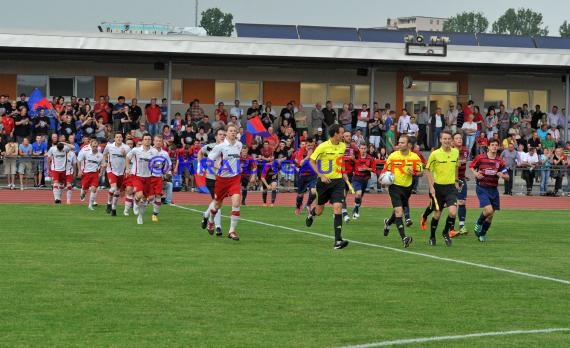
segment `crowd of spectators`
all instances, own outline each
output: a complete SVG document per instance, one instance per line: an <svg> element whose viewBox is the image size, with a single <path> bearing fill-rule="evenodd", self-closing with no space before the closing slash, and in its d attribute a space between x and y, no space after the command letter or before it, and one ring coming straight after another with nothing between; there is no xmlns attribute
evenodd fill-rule
<svg viewBox="0 0 570 348"><path fill-rule="evenodd" d="M22 94L17 102L4 95L0 96L0 149L2 153L4 170L10 190L16 188L16 174L21 189L26 188L26 178L34 177L34 187L45 186L43 157L52 144L58 141L75 143L78 151L84 138L94 135L98 137L103 147L115 132L122 132L126 139L137 143L145 133L161 134L174 163L192 162L203 145L214 141L214 130L233 122L238 127L240 138L254 159L283 162L294 158L294 154L309 136L319 143L326 140L328 127L337 123L352 133L352 143L356 146L366 144L373 158L384 159L395 149L398 134L409 134L416 144L416 150L431 151L439 146L439 134L444 130L463 133L465 144L474 156L485 151L489 139L497 138L502 142L501 151L505 152L512 175L521 174L530 195L534 182L540 184L540 194L546 194L550 178L555 184L553 193L562 194L562 177L570 175L568 168L570 143L563 143L565 116L554 105L549 113L542 112L538 104L532 111L525 105L509 111L502 105L484 110L471 101L465 104L448 104L446 113L439 106L430 116L425 107L415 115L404 108L396 112L388 102L381 109L376 101L370 109L365 103L358 108L348 102L338 109L328 100L324 106L318 102L309 111L292 99L282 110L275 109L270 101L262 105L254 99L248 107L242 107L237 99L230 108L221 102L216 105L211 115L206 114L198 99L192 100L184 114L179 113L169 114L167 99L154 99L142 107L135 98L127 103L124 96L118 96L116 103L112 103L109 96L100 96L98 101L73 97L68 101L61 97L53 97L51 108L37 109L30 117L26 95ZM192 166L174 166L181 176L181 189L193 190ZM248 136L245 131L248 121L258 117L268 136ZM285 189L294 190L295 177L284 170L280 176L280 186ZM512 194L512 180L505 188L505 194ZM563 189L570 194L570 184ZM376 184L371 179L370 188Z"/></svg>

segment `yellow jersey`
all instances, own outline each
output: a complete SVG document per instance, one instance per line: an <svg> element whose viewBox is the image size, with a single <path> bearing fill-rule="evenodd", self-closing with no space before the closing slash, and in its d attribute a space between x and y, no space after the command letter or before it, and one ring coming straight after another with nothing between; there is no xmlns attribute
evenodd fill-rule
<svg viewBox="0 0 570 348"><path fill-rule="evenodd" d="M310 157L310 159L316 162L317 166L317 173L322 174L331 179L335 179L342 178L343 168L341 158L345 154L346 144L341 140L338 144L334 145L329 139L319 145L314 151Z"/></svg>
<svg viewBox="0 0 570 348"><path fill-rule="evenodd" d="M413 174L423 172L423 165L419 156L412 151L409 151L407 155L403 155L400 151L393 151L386 160L385 168L394 174L394 184L403 187L410 187L412 184ZM412 173L409 173L410 168Z"/></svg>
<svg viewBox="0 0 570 348"><path fill-rule="evenodd" d="M457 168L459 165L459 152L455 147L446 152L443 148L439 148L431 153L426 164L426 169L429 169L434 180L434 183L442 185L454 184L457 178L456 174Z"/></svg>

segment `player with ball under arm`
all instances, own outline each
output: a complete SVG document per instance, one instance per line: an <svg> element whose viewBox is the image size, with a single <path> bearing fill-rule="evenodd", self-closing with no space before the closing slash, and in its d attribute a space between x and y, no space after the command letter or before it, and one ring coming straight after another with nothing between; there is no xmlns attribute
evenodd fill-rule
<svg viewBox="0 0 570 348"><path fill-rule="evenodd" d="M384 168L386 172L381 175L380 180L386 182L386 180L391 181L385 176L389 176L388 171L394 175L394 180L388 189L389 195L394 209L392 215L388 218L384 219L384 236L388 236L390 230L390 226L395 223L403 243L404 248L408 248L413 240L411 236L406 236L405 233L403 217L404 213L404 208L409 205L409 201L412 191L412 180L414 175L419 176L423 175L423 167L422 162L418 155L411 150L413 146L408 135L400 135L398 142L398 150L391 153L387 160Z"/></svg>

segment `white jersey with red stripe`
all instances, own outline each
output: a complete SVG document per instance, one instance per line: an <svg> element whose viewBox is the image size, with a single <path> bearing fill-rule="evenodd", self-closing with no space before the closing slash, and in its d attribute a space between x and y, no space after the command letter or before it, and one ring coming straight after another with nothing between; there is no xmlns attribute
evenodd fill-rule
<svg viewBox="0 0 570 348"><path fill-rule="evenodd" d="M87 152L85 151L81 151L77 159L82 165L82 173L91 173L98 172L100 168L103 158L102 153L98 152L94 154L92 151Z"/></svg>
<svg viewBox="0 0 570 348"><path fill-rule="evenodd" d="M74 173L74 169L77 162L77 156L74 151L69 151L67 154L67 162L65 172L66 170L66 175L73 175Z"/></svg>
<svg viewBox="0 0 570 348"><path fill-rule="evenodd" d="M172 163L170 159L170 157L168 153L162 149L158 150L157 148L158 155L161 159L155 161L155 165L153 169L152 176L157 177L161 177L165 174L171 172L172 168Z"/></svg>
<svg viewBox="0 0 570 348"><path fill-rule="evenodd" d="M151 177L152 174L150 166L152 165L151 160L154 162L154 157L158 156L158 151L154 147L150 147L148 150L144 150L143 146L132 149L127 155L127 159L132 161L131 174L141 177Z"/></svg>
<svg viewBox="0 0 570 348"><path fill-rule="evenodd" d="M236 140L232 145L227 138L221 143L217 145L212 149L208 155L209 160L217 161L221 156L222 161L220 168L217 173L218 177L230 178L240 174L241 173L240 162L240 155L242 147L243 146L241 142Z"/></svg>
<svg viewBox="0 0 570 348"><path fill-rule="evenodd" d="M62 151L58 150L57 146L53 145L49 150L46 155L51 158L50 170L58 172L62 172L66 170L67 160L67 155L69 151L68 147L64 147Z"/></svg>
<svg viewBox="0 0 570 348"><path fill-rule="evenodd" d="M118 146L113 142L107 144L103 152L103 156L107 156L107 163L106 172L109 173L111 172L117 176L121 176L124 175L125 169L125 159L127 155L131 150L129 146L123 143Z"/></svg>

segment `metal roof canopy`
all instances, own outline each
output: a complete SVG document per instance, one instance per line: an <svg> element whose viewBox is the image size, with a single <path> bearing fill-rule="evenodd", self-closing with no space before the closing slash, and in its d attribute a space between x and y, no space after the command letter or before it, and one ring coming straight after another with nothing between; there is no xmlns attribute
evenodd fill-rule
<svg viewBox="0 0 570 348"><path fill-rule="evenodd" d="M175 63L203 61L209 66L215 62L231 66L244 61L261 65L276 66L309 65L315 68L335 66L362 68L373 66L431 66L444 69L448 67L459 67L468 72L473 68L486 66L493 70L499 67L503 70L564 73L570 69L570 51L561 49L517 48L465 46L455 46L449 49L447 57L427 57L405 56L405 43L300 40L212 37L155 37L100 33L92 34L56 33L31 34L12 31L0 35L0 59L16 59L29 60L48 55L59 60L93 60L99 57L105 57L100 61L107 62L116 59L123 64L126 57L131 62L154 60L171 60Z"/></svg>

